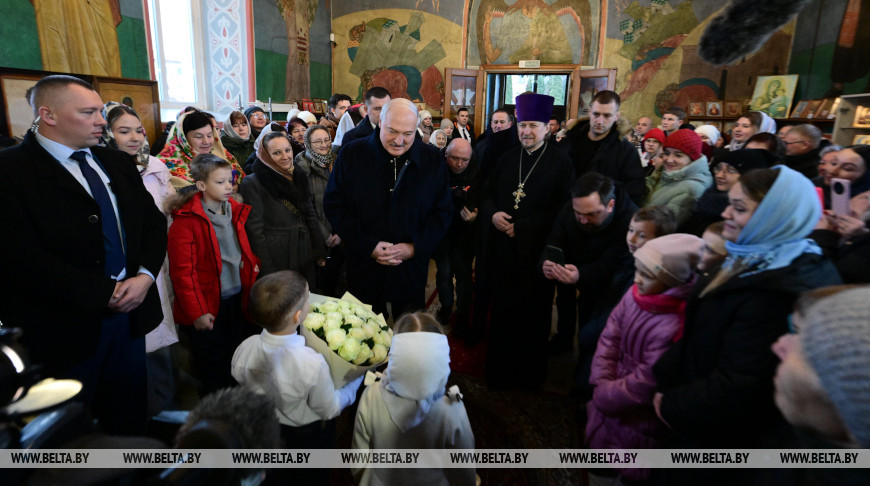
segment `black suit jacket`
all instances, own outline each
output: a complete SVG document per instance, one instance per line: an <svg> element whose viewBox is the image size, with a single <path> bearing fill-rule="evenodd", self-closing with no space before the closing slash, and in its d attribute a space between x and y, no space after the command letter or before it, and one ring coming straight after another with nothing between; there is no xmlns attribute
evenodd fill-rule
<svg viewBox="0 0 870 486"><path fill-rule="evenodd" d="M33 134L28 133L22 144L0 152L0 226L5 230L0 245L0 318L5 326L23 328L22 342L30 353L32 362L46 365L49 373L55 373L92 355L98 344L102 318L110 311L106 308L117 282L104 275L104 249L102 227L96 216L100 213L97 203L74 177L40 145ZM145 188L132 158L123 152L102 147L92 147L91 151L101 163L111 181L111 188L116 197L125 239L128 277L136 276L140 265L156 276L165 258L167 241L166 220ZM132 335L142 336L157 326L163 318L156 286L152 285L143 303L129 314Z"/></svg>
<svg viewBox="0 0 870 486"><path fill-rule="evenodd" d="M469 141L473 146L476 141L476 137L474 133L473 129L471 125L467 125L466 128L469 134L470 139ZM457 138L462 138L459 132L459 126L457 122L454 122L454 129L451 137L451 141Z"/></svg>
<svg viewBox="0 0 870 486"><path fill-rule="evenodd" d="M353 141L360 139L369 137L374 131L368 116L365 116L363 120L352 129L345 133L342 139L342 147L346 147Z"/></svg>

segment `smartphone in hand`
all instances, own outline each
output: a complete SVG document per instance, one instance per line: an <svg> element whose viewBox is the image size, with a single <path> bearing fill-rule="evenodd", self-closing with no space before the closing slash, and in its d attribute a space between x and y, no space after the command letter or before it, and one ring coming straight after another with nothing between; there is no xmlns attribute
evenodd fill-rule
<svg viewBox="0 0 870 486"><path fill-rule="evenodd" d="M843 216L848 216L850 212L851 181L845 179L833 178L831 181L831 208L835 214Z"/></svg>
<svg viewBox="0 0 870 486"><path fill-rule="evenodd" d="M561 265L565 265L565 260L564 253L562 249L551 245L547 245L545 249L545 253L546 259L554 263Z"/></svg>

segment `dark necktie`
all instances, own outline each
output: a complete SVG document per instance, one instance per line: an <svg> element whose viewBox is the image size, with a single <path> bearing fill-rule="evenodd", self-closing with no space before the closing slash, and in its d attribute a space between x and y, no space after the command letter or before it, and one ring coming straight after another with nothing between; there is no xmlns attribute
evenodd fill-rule
<svg viewBox="0 0 870 486"><path fill-rule="evenodd" d="M100 177L87 161L86 152L76 151L69 157L78 162L81 171L87 182L92 194L100 209L100 217L104 239L105 255L105 271L108 276L117 276L125 268L126 263L117 220L111 199L105 185Z"/></svg>

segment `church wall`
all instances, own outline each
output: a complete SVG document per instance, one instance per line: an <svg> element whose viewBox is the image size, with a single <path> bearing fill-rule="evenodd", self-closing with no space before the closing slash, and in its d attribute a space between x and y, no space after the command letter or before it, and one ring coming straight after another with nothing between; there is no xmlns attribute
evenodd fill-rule
<svg viewBox="0 0 870 486"><path fill-rule="evenodd" d="M870 45L860 36L844 69L835 66L834 59L844 54L837 44L848 0L813 0L795 20L777 32L760 51L731 66L716 69L697 57L697 44L706 25L724 4L718 0L643 0L608 0L542 0L551 10L534 11L530 20L521 8L532 0L307 0L318 2L309 30L309 58L310 98L328 98L333 91L346 93L357 99L373 81L388 83L409 97L438 112L443 101L443 75L445 67L476 67L481 64L513 64L521 58L618 69L617 91L624 97L623 113L633 119L646 114L658 119L664 107L694 101L749 98L758 75L800 74L795 100L819 98L834 93L832 78L842 79L842 94L865 92L870 88L870 72L867 68ZM256 95L259 100L285 101L287 97L286 71L288 48L286 27L276 0L253 0ZM0 62L4 67L43 70L33 2L26 0L3 1L4 22L0 26ZM150 78L142 0L118 0L121 21L116 28L123 78ZM400 54L367 56L368 47L360 45L366 32L373 34L395 30L411 50ZM416 14L421 20L415 32L403 32ZM870 11L870 0L860 0L860 7ZM335 48L329 42L330 31L336 35ZM365 45L377 46L374 34Z"/></svg>
<svg viewBox="0 0 870 486"><path fill-rule="evenodd" d="M274 102L294 101L295 97L287 94L287 63L289 52L287 28L276 0L253 0L256 88L257 100L266 101L271 97ZM308 43L309 55L308 74L310 81L310 93L304 97L328 99L332 92L332 49L329 39L331 28L329 7L336 1L317 0L317 5L313 20L309 28ZM305 6L306 1L295 0L296 4Z"/></svg>
<svg viewBox="0 0 870 486"><path fill-rule="evenodd" d="M800 75L802 82L798 84L796 99L816 99L843 94L864 93L870 91L870 40L866 26L870 9L870 1L864 0L857 2L865 15L858 17L858 36L854 42L855 48L848 53L846 49L838 48L838 41L847 8L848 0L813 0L799 16L797 22L797 33L789 69L791 73ZM842 92L834 88L834 82L842 82Z"/></svg>
<svg viewBox="0 0 870 486"><path fill-rule="evenodd" d="M45 70L40 49L40 41L33 2L26 0L4 0L2 8L3 21L0 25L0 66L13 68L37 70ZM120 52L121 71L111 75L129 78L150 79L150 68L148 62L142 1L138 0L119 0L118 5L122 19L115 28ZM81 74L106 74L104 73L77 73Z"/></svg>

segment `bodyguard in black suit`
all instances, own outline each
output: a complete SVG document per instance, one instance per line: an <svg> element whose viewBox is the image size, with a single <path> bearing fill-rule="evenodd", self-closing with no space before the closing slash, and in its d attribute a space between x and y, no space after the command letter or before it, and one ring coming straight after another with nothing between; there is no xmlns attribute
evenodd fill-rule
<svg viewBox="0 0 870 486"><path fill-rule="evenodd" d="M154 280L166 255L166 222L143 185L132 158L123 152L96 146L104 125L101 98L88 83L69 76L48 76L35 85L30 100L37 120L22 144L0 152L0 223L6 236L0 239L0 251L4 256L0 265L0 319L5 325L23 328L22 344L29 350L32 362L45 365L45 376L77 379L85 385L77 399L89 405L107 433L141 434L145 425L145 395L144 336L163 319Z"/></svg>
<svg viewBox="0 0 870 486"><path fill-rule="evenodd" d="M358 139L367 138L373 133L380 122L380 116L382 108L391 100L390 92L385 88L376 86L369 89L364 95L364 99L366 106L367 114L359 124L351 130L345 133L342 139L342 147L346 147L351 142Z"/></svg>

